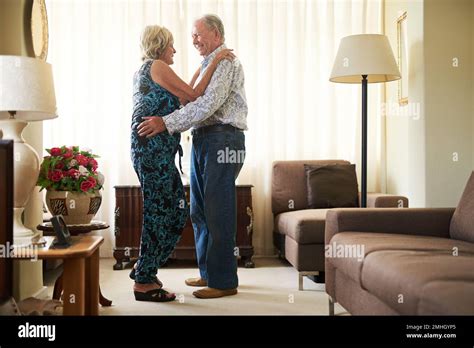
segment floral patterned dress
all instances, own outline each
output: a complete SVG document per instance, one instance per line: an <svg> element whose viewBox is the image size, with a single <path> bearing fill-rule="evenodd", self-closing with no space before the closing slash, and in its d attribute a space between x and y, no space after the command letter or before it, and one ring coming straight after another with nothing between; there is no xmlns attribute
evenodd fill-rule
<svg viewBox="0 0 474 348"><path fill-rule="evenodd" d="M151 79L150 69L153 61L145 61L134 77L133 112L131 130L131 159L140 182L143 196L143 225L141 239L140 253L135 274L135 281L139 283L153 283L158 269L166 262L179 240L188 216L188 208L186 202L184 190L178 170L175 165L175 157L178 150L182 156L180 142L181 134L170 135L167 131L149 138L139 136L137 128L145 116L164 116L179 108L179 99Z"/></svg>

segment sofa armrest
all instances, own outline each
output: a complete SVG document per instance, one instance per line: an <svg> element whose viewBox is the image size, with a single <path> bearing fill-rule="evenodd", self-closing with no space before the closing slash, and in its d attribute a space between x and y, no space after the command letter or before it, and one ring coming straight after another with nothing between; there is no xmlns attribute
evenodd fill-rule
<svg viewBox="0 0 474 348"><path fill-rule="evenodd" d="M409 204L408 198L403 196L378 193L367 193L367 207L372 208L408 208Z"/></svg>
<svg viewBox="0 0 474 348"><path fill-rule="evenodd" d="M331 239L336 233L348 231L355 232L372 232L402 234L421 235L449 238L449 228L451 219L454 212L455 208L411 208L407 209L395 208L357 208L347 209L340 208L328 210L326 218L325 237L325 243L329 244Z"/></svg>

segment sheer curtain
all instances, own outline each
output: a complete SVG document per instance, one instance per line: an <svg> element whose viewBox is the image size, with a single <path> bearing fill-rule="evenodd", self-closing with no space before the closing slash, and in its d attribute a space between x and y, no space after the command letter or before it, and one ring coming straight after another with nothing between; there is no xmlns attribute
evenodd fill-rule
<svg viewBox="0 0 474 348"><path fill-rule="evenodd" d="M215 13L221 17L225 25L227 46L234 49L244 65L249 109L248 120L249 130L246 134L247 157L238 184L253 184L254 228L254 247L258 255L272 255L271 170L273 161L280 160L341 158L360 164L360 85L331 84L328 79L340 39L351 34L382 32L382 0L325 1L307 0L293 1L271 0L177 0L48 0L47 5L50 29L48 61L53 65L58 105L59 119L44 124L44 146L77 145L91 149L100 156L99 167L106 177L103 204L96 218L113 223L115 199L113 185L139 184L129 157L129 134L131 113L132 77L140 65L139 35L146 24L162 24L173 32L177 52L173 69L188 82L201 60L192 45L191 34L193 20L204 13ZM371 85L369 89L369 157L368 190L377 191L383 188L384 119L379 112L383 89L381 85ZM102 233L106 239L101 256L111 256L114 242L113 228ZM184 134L183 143L187 156L183 163L189 162L189 137Z"/></svg>

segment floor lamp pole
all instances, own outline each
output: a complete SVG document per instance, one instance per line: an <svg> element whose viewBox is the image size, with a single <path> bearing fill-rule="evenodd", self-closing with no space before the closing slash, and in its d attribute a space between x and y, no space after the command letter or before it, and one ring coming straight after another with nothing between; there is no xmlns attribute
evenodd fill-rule
<svg viewBox="0 0 474 348"><path fill-rule="evenodd" d="M361 207L367 207L367 96L367 85L368 81L367 79L367 75L362 75L362 168L361 175L362 179L361 184Z"/></svg>

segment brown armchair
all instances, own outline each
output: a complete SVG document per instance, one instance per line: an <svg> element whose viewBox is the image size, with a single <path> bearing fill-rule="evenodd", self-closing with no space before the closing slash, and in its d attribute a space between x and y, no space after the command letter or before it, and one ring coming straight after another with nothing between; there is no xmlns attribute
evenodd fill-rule
<svg viewBox="0 0 474 348"><path fill-rule="evenodd" d="M315 160L303 161L278 161L273 163L272 178L272 210L274 218L274 224L273 239L280 256L286 258L291 265L296 268L299 274L298 278L299 290L303 289L303 276L317 276L320 282L324 280L325 262L324 251L325 243L324 239L326 215L329 209L307 209L307 190L304 164L317 165L342 164L351 164L347 161L341 160ZM408 207L408 201L407 197L373 193L369 193L367 203L369 207Z"/></svg>

